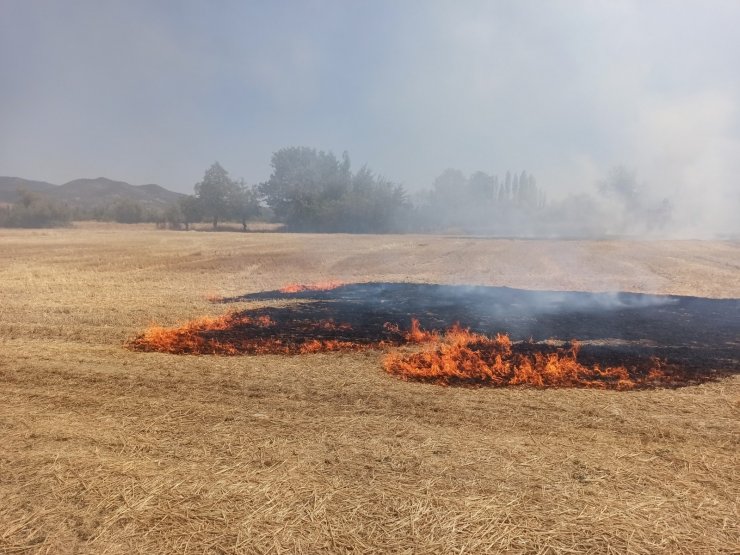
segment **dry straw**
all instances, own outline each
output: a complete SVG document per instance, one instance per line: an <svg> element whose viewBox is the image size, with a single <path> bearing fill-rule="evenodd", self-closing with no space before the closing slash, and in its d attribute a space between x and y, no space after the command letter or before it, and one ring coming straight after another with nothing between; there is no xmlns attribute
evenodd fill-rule
<svg viewBox="0 0 740 555"><path fill-rule="evenodd" d="M157 232L146 228L101 227L32 233L0 231L0 553L668 553L736 553L738 544L738 417L740 384L737 378L682 389L629 392L585 390L460 389L402 382L379 369L377 353L323 354L292 357L186 357L124 350L121 343L154 321L170 326L208 312L215 316L224 310L203 299L205 291L231 296L301 281L377 279L443 280L451 275L474 283L476 268L495 268L489 283L533 288L535 280L558 280L562 289L597 289L609 278L634 290L740 297L736 276L740 253L736 243L636 243L628 249L617 243L562 243L557 249L587 262L582 275L574 276L547 257L552 248L544 243L441 238L259 235ZM625 273L628 267L653 277L643 284ZM531 277L544 259L549 269L544 279Z"/></svg>

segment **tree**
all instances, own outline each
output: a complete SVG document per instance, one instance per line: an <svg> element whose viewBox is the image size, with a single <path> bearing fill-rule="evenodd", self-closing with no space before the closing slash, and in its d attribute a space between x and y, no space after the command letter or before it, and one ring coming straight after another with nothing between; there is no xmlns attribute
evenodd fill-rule
<svg viewBox="0 0 740 555"><path fill-rule="evenodd" d="M247 231L247 221L260 213L259 196L255 188L247 186L242 180L234 185L236 186L230 192L228 200L230 208L231 217L242 223L243 231Z"/></svg>
<svg viewBox="0 0 740 555"><path fill-rule="evenodd" d="M162 215L163 219L162 223L172 229L179 229L183 223L184 219L182 210L179 202L174 202L166 207Z"/></svg>
<svg viewBox="0 0 740 555"><path fill-rule="evenodd" d="M615 198L623 205L625 209L633 209L639 204L638 193L640 188L637 181L636 172L628 170L625 166L617 166L610 169L606 179L602 181L598 184L599 190L604 195Z"/></svg>
<svg viewBox="0 0 740 555"><path fill-rule="evenodd" d="M337 207L337 217L340 223L341 230L356 233L385 233L402 230L408 226L410 206L406 193L403 187L374 174L364 165L352 178L351 188L343 198Z"/></svg>
<svg viewBox="0 0 740 555"><path fill-rule="evenodd" d="M138 223L144 220L144 209L140 202L130 199L124 198L116 201L109 207L108 211L111 218L118 223Z"/></svg>
<svg viewBox="0 0 740 555"><path fill-rule="evenodd" d="M505 177L504 184L500 192L499 201L502 202L508 202L511 198L511 175L510 171L507 171Z"/></svg>
<svg viewBox="0 0 740 555"><path fill-rule="evenodd" d="M497 233L515 234L525 230L533 229L538 217L537 212L545 207L544 193L538 189L534 176L524 171L520 173L507 172L501 181L497 175L490 175L481 171L474 172L468 179L460 170L448 169L435 179L431 191L418 205L416 211L417 221L422 222L422 228L430 230L463 230L468 232Z"/></svg>
<svg viewBox="0 0 740 555"><path fill-rule="evenodd" d="M649 198L646 184L638 182L636 172L628 169L623 166L616 166L610 170L605 180L598 183L598 190L606 197L615 200L617 204L617 215L620 220L614 224L616 231L621 232L629 231L633 233L642 228L650 230L662 228L670 222L672 211L672 204L667 197L657 203Z"/></svg>
<svg viewBox="0 0 740 555"><path fill-rule="evenodd" d="M465 176L460 170L448 168L439 176L435 180L433 184L433 190L436 197L443 203L457 206L464 202L464 199L467 194L468 185L468 181Z"/></svg>
<svg viewBox="0 0 740 555"><path fill-rule="evenodd" d="M366 167L361 168L356 174L352 174L350 156L345 152L340 160L332 153L305 147L288 147L275 152L272 158L273 171L268 181L260 185L259 192L278 220L284 222L290 230L298 231L341 232L389 232L406 225L408 218L405 213L409 208L403 188L375 175Z"/></svg>
<svg viewBox="0 0 740 555"><path fill-rule="evenodd" d="M346 153L341 164L334 154L306 147L287 147L274 153L272 159L273 171L268 181L260 185L259 191L264 197L267 204L274 212L277 218L296 231L322 230L333 225L326 220L326 210L330 205L339 201L348 192L350 177L349 158Z"/></svg>
<svg viewBox="0 0 740 555"><path fill-rule="evenodd" d="M182 222L185 227L185 231L189 230L189 224L202 221L203 217L203 212L201 204L197 197L190 195L185 197L180 198L178 203L180 212L182 216Z"/></svg>
<svg viewBox="0 0 740 555"><path fill-rule="evenodd" d="M71 218L71 213L68 207L43 195L22 189L18 191L20 199L18 203L0 212L0 227L11 227L34 228L51 227L67 225Z"/></svg>
<svg viewBox="0 0 740 555"><path fill-rule="evenodd" d="M496 181L493 177L481 171L478 171L471 175L468 181L468 188L470 197L474 202L481 203L491 203L495 198Z"/></svg>
<svg viewBox="0 0 740 555"><path fill-rule="evenodd" d="M214 230L217 228L218 221L228 217L229 209L229 199L237 185L229 178L228 172L216 161L205 173L203 180L195 185L195 194L201 206L203 212L203 216L212 221Z"/></svg>

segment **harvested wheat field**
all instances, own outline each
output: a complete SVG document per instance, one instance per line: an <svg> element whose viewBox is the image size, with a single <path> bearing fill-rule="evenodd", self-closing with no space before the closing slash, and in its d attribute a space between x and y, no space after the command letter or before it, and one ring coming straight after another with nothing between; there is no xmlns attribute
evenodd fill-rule
<svg viewBox="0 0 740 555"><path fill-rule="evenodd" d="M738 503L740 378L737 374L738 334L729 304L740 298L740 245L736 242L499 240L461 237L182 232L155 231L149 227L79 224L74 229L0 232L0 553L737 553L740 545ZM286 348L283 354L263 354L251 345L204 354L157 352L142 340L154 330L181 330L193 321L222 322L227 311L257 311L263 328L300 305L300 295L322 294L322 310L336 310L335 284L397 284L504 287L526 292L610 292L703 297L708 322L719 322L713 351L723 355L698 369L711 372L678 384L670 377L635 388L553 387L526 385L457 387L451 379L401 379L392 372L420 358L400 328L382 326L383 313L374 313L385 341L348 349ZM650 326L650 338L669 338L685 321L683 308ZM523 312L510 331L522 334L533 324ZM638 333L630 345L653 349ZM315 290L294 286L323 282L333 285ZM345 329L333 319L320 330ZM582 349L600 348L596 335ZM433 313L414 315L435 322Z"/></svg>

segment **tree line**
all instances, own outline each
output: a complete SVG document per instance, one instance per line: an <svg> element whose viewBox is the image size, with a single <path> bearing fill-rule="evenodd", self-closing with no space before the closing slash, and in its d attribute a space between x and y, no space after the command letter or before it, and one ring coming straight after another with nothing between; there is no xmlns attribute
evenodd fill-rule
<svg viewBox="0 0 740 555"><path fill-rule="evenodd" d="M431 190L411 197L403 186L375 173L366 164L354 172L347 152L338 157L332 153L305 147L286 147L274 153L271 162L272 171L268 181L248 187L242 180L234 181L219 163L214 163L205 173L203 180L194 186L194 194L183 199L168 211L168 221L173 225L189 228L192 223L208 220L215 229L219 221L239 220L245 230L247 219L261 215L283 224L288 231L312 232L381 233L416 231L444 231L450 228L490 227L492 223L510 219L508 212L520 214L542 211L547 199L532 174L507 172L503 178L477 171L467 179L459 170L446 170L435 181Z"/></svg>
<svg viewBox="0 0 740 555"><path fill-rule="evenodd" d="M451 232L522 236L580 236L630 232L663 227L670 221L671 205L667 200L657 203L648 201L634 173L620 167L613 169L597 187L596 195L582 194L552 203L531 173L508 171L501 176L478 171L468 176L456 169L447 169L436 178L429 189L410 195L403 186L375 173L366 164L354 171L348 153L340 155L307 147L286 147L272 154L270 177L262 183L249 185L242 179L235 179L217 162L211 165L190 194L162 210L157 210L126 199L82 213L31 193L24 192L19 203L0 211L0 226L35 227L66 224L73 219L107 219L125 223L156 222L158 226L189 230L194 223L208 222L215 230L224 222L240 222L242 231L247 231L249 222L256 219L282 224L285 231L304 232L387 233L400 232Z"/></svg>
<svg viewBox="0 0 740 555"><path fill-rule="evenodd" d="M477 171L468 176L455 169L447 169L436 178L429 189L410 195L403 186L375 173L365 165L354 171L348 153L338 157L332 153L305 147L288 147L273 153L271 161L271 174L265 182L248 187L242 180L234 181L217 162L207 170L202 181L195 186L194 194L180 202L174 218L186 228L192 223L208 219L215 228L222 220L238 220L246 231L248 218L258 217L282 224L287 231L310 232L382 233L401 232L452 232L520 236L579 236L633 233L663 228L670 222L672 207L668 200L654 201L649 199L645 185L638 182L636 174L620 166L612 169L592 193L581 193L552 203L532 173L508 171L501 176Z"/></svg>
<svg viewBox="0 0 740 555"><path fill-rule="evenodd" d="M377 175L366 166L353 173L348 153L344 153L340 160L332 153L305 147L288 147L275 152L272 158L272 172L268 181L248 187L243 180L234 180L217 161L205 173L203 180L195 185L194 194L182 199L166 213L171 225L180 225L188 229L194 222L209 221L215 230L221 221L239 221L245 231L249 219L260 216L269 218L284 225L286 230L300 232L384 233L402 230L403 215L410 207L404 188Z"/></svg>
<svg viewBox="0 0 740 555"><path fill-rule="evenodd" d="M19 201L12 205L0 207L0 227L35 228L67 226L72 219L72 211L66 206L61 203L52 200L40 194L24 190L18 190Z"/></svg>
<svg viewBox="0 0 740 555"><path fill-rule="evenodd" d="M0 205L0 227L35 228L57 227L69 225L73 221L105 221L129 224L138 223L154 223L161 227L166 226L168 221L167 214L171 207L164 209L151 206L133 199L121 198L108 204L91 207L81 207L21 188L17 191L19 199L14 204Z"/></svg>

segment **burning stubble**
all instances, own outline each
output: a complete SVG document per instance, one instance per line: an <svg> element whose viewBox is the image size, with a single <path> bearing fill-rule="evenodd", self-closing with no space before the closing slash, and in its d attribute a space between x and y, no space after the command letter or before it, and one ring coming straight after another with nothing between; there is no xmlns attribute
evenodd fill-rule
<svg viewBox="0 0 740 555"><path fill-rule="evenodd" d="M445 385L489 386L574 387L624 390L691 385L717 378L717 367L737 368L731 334L738 328L732 302L709 307L697 299L620 294L585 294L557 292L529 292L504 288L461 287L400 283L394 284L343 284L333 281L312 284L292 284L279 290L235 299L217 299L223 303L238 300L275 299L295 301L289 306L261 308L194 320L174 328L152 327L126 344L131 350L200 355L301 355L320 352L371 350L385 351L380 364L388 373L401 379ZM685 329L702 320L705 335L684 339ZM730 323L724 335L706 327L708 319L720 326ZM726 349L706 345L713 335ZM696 347L698 340L706 343L704 349ZM509 323L516 339L504 327Z"/></svg>

